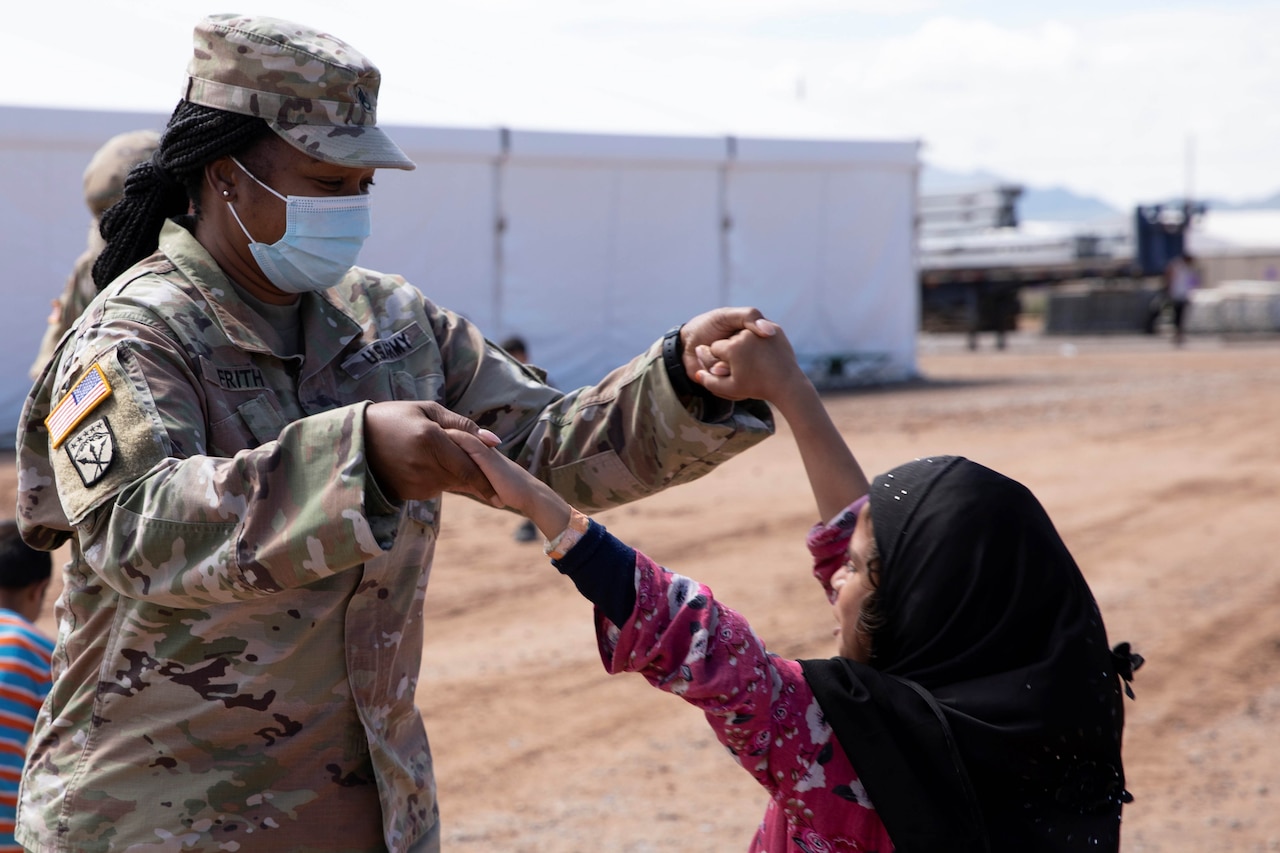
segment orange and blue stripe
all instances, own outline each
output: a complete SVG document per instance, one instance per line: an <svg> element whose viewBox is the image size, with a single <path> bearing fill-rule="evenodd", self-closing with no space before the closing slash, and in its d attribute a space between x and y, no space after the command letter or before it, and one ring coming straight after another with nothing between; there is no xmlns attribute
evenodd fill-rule
<svg viewBox="0 0 1280 853"><path fill-rule="evenodd" d="M50 666L53 644L18 614L0 608L0 853L23 850L14 839L17 796L28 743L40 707L50 688Z"/></svg>

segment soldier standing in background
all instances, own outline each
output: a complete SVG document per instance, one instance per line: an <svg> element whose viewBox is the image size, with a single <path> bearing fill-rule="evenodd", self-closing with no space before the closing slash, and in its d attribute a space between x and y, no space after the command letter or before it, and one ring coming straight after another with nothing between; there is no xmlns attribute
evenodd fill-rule
<svg viewBox="0 0 1280 853"><path fill-rule="evenodd" d="M527 345L523 338L519 336L513 335L504 339L499 346L521 364L529 365L529 361ZM513 535L516 542L534 542L538 537L537 528L531 520L526 518L519 523Z"/></svg>
<svg viewBox="0 0 1280 853"><path fill-rule="evenodd" d="M19 802L17 837L30 850L349 850L438 851L440 830L430 749L416 701L423 637L423 605L445 491L493 499L492 486L445 430L464 429L494 445L586 512L615 506L699 477L773 432L767 404L710 397L688 378L699 368L697 348L746 330L768 335L755 308L717 309L693 318L591 388L558 392L494 345L464 317L436 305L401 278L353 266L370 227L369 192L376 168L414 169L414 163L375 125L380 72L354 47L308 27L271 18L214 15L197 24L186 89L154 156L131 172L122 198L103 218L104 249L93 270L101 291L32 391L18 427L19 521L28 544L50 551L70 539L51 692L37 720Z"/></svg>
<svg viewBox="0 0 1280 853"><path fill-rule="evenodd" d="M48 363L59 341L96 295L97 289L92 277L92 268L104 244L99 232L101 215L121 197L127 174L134 165L150 157L159 144L159 134L151 130L137 130L116 135L103 144L93 156L84 173L84 197L91 214L87 247L77 259L60 297L54 300L38 354L30 370L31 379L37 379Z"/></svg>

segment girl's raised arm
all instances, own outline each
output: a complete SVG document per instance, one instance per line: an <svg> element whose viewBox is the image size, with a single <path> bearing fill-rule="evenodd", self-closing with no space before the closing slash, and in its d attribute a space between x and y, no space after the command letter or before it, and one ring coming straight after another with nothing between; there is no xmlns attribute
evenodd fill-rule
<svg viewBox="0 0 1280 853"><path fill-rule="evenodd" d="M829 521L870 488L864 472L828 414L815 387L799 365L791 345L781 327L772 324L776 331L771 337L742 333L699 350L700 360L713 366L698 372L697 380L714 394L732 400L754 398L768 401L788 423L798 446L822 522Z"/></svg>

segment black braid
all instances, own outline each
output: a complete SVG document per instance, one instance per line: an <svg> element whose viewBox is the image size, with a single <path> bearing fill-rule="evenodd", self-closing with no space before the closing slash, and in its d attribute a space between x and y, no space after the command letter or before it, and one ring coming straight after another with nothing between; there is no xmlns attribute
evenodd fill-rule
<svg viewBox="0 0 1280 853"><path fill-rule="evenodd" d="M160 231L166 218L187 214L189 207L199 214L198 204L205 165L222 156L237 154L272 131L263 119L190 103L184 100L179 103L170 119L157 150L151 159L133 167L127 176L122 199L106 211L101 218L100 232L107 244L93 266L93 279L100 290L135 263L156 252Z"/></svg>

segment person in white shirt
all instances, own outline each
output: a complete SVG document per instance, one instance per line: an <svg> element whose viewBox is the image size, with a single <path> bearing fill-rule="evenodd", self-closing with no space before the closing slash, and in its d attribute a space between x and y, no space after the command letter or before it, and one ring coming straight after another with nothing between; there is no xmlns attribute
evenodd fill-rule
<svg viewBox="0 0 1280 853"><path fill-rule="evenodd" d="M1173 344L1180 346L1184 341L1184 326L1187 307L1190 301L1192 291L1199 286L1199 273L1193 256L1184 250L1169 261L1165 269L1164 276L1164 288L1166 299L1171 307L1174 329Z"/></svg>

